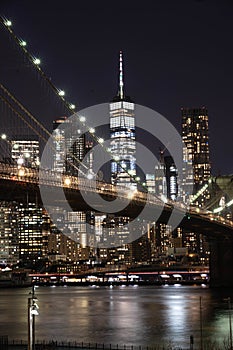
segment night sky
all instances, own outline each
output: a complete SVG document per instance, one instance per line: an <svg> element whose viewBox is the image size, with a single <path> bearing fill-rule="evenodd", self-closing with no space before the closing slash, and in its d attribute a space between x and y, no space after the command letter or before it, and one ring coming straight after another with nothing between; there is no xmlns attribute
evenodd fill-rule
<svg viewBox="0 0 233 350"><path fill-rule="evenodd" d="M0 0L0 14L10 19L13 23L13 28L16 34L28 42L28 50L42 60L41 67L57 87L65 90L67 100L77 105L79 110L92 105L111 101L117 92L118 76L118 54L122 49L124 57L124 77L126 94L131 96L134 102L151 108L159 112L181 132L181 107L207 107L209 112L210 154L213 171L213 175L233 173L233 149L232 144L233 114L232 110L233 90L233 2L229 0L198 0L108 1L51 0L38 2L26 0ZM0 30L0 81L12 91L46 127L52 130L52 121L65 113L60 103L39 76L22 56L1 25ZM1 120L7 116L6 111L1 108Z"/></svg>

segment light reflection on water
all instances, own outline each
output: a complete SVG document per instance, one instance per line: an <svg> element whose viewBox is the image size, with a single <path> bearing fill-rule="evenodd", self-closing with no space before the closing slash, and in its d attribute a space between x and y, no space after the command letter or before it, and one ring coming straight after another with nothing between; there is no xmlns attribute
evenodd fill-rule
<svg viewBox="0 0 233 350"><path fill-rule="evenodd" d="M222 341L227 339L229 332L229 319L228 306L224 298L231 296L228 292L217 292L207 288L191 286L178 286L148 287L116 287L112 288L104 287L99 288L77 287L36 287L40 314L36 319L36 338L40 340L56 340L113 344L142 345L153 345L171 342L176 345L188 347L190 335L193 335L195 344L199 344L200 332L200 296L202 301L203 339L208 339ZM0 289L0 335L6 334L12 339L27 339L27 299L29 295L30 289Z"/></svg>

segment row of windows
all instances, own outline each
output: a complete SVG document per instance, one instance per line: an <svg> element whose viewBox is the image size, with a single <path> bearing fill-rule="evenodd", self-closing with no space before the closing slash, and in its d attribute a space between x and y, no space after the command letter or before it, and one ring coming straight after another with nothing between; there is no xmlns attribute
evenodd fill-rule
<svg viewBox="0 0 233 350"><path fill-rule="evenodd" d="M131 128L129 129L135 128L135 121L134 117L130 116L115 116L110 118L110 128L122 127Z"/></svg>
<svg viewBox="0 0 233 350"><path fill-rule="evenodd" d="M125 109L134 110L134 103L132 103L124 101L118 101L120 102L116 102L110 103L110 108L111 112L113 110L124 108Z"/></svg>

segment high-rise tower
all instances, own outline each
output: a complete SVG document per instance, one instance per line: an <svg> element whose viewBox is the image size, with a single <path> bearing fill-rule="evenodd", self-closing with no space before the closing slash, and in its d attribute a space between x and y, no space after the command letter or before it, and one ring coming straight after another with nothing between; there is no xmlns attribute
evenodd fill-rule
<svg viewBox="0 0 233 350"><path fill-rule="evenodd" d="M125 96L124 90L123 73L123 61L122 52L120 52L119 65L119 87L117 95L110 104L110 138L111 136L110 147L113 159L111 163L111 180L112 184L136 188L136 184L132 179L136 174L136 160L135 155L136 151L135 130L134 104L128 96Z"/></svg>
<svg viewBox="0 0 233 350"><path fill-rule="evenodd" d="M181 108L182 122L182 137L185 147L183 149L183 162L187 165L185 170L183 173L183 186L184 198L187 202L200 207L204 206L210 195L208 189L195 199L195 196L202 187L207 184L211 173L211 168L209 154L209 139L208 116L208 112L207 108L204 107L200 108ZM206 242L200 231L198 235L196 232L191 232L188 230L183 230L183 243L190 253L203 253L206 249Z"/></svg>
<svg viewBox="0 0 233 350"><path fill-rule="evenodd" d="M19 136L12 140L11 141L11 157L14 163L18 165L18 166L22 166L34 168L38 168L40 163L39 158L39 141L34 138L33 136Z"/></svg>
<svg viewBox="0 0 233 350"><path fill-rule="evenodd" d="M188 195L195 194L201 187L207 183L210 176L211 170L210 160L209 155L209 141L208 118L208 110L204 107L200 108L181 108L182 118L182 138L185 146L183 152L183 159L186 164L190 166L189 169L192 169L192 175L189 170L184 171L184 188L193 185L193 193L188 193Z"/></svg>
<svg viewBox="0 0 233 350"><path fill-rule="evenodd" d="M66 117L61 117L53 121L54 147L55 151L54 158L54 170L58 172L71 174L72 175L77 175L80 161L82 161L85 155L85 135L81 133L81 131L72 124L70 125L69 119Z"/></svg>

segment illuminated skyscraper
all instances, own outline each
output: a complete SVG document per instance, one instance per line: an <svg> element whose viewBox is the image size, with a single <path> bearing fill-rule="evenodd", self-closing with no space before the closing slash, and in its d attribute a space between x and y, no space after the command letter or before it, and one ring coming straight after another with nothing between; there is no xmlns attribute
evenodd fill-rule
<svg viewBox="0 0 233 350"><path fill-rule="evenodd" d="M44 249L43 244L43 209L38 207L33 203L28 203L27 206L22 204L19 205L18 211L19 219L18 217L19 239L19 246L20 260L24 262L28 261L32 262L36 262L38 259L42 259Z"/></svg>
<svg viewBox="0 0 233 350"><path fill-rule="evenodd" d="M4 202L0 202L0 263L15 264L19 261L19 242L18 225L18 221L19 217L17 209L18 208L17 204L12 202L10 203Z"/></svg>
<svg viewBox="0 0 233 350"><path fill-rule="evenodd" d="M187 166L183 173L183 181L184 199L188 202L198 206L202 207L209 198L209 192L207 189L203 194L203 195L196 198L194 195L205 185L207 184L211 174L211 168L209 154L209 139L208 116L208 112L207 108L204 107L200 108L181 108L182 120L182 137L185 147L183 149L183 161ZM183 230L183 243L185 247L187 247L189 252L194 253L199 253L204 251L203 245L207 244L202 239L201 231L198 236L196 233Z"/></svg>
<svg viewBox="0 0 233 350"><path fill-rule="evenodd" d="M78 170L85 155L91 150L92 144L86 142L86 137L81 131L75 123L73 119L71 121L66 117L60 117L53 122L54 146L55 151L54 154L54 162L53 166L55 171L72 175L78 175ZM69 230L70 230L69 235L80 244L82 248L93 245L93 234L87 232L88 228L87 223L89 222L90 212L75 211L77 212L67 212L64 218L64 225L63 232L68 224ZM88 166L92 167L92 154L89 154L88 161Z"/></svg>
<svg viewBox="0 0 233 350"><path fill-rule="evenodd" d="M165 168L166 184L167 193L166 194L167 198L174 200L178 199L177 198L178 192L177 173L177 169L174 162L173 158L170 156L165 156L164 159Z"/></svg>
<svg viewBox="0 0 233 350"><path fill-rule="evenodd" d="M128 186L136 188L136 184L131 177L136 175L136 160L135 155L136 151L135 132L134 104L129 97L125 96L123 78L123 65L122 52L120 52L119 73L119 89L117 95L110 104L110 138L111 136L110 147L113 159L111 163L111 180L112 184L124 186Z"/></svg>
<svg viewBox="0 0 233 350"><path fill-rule="evenodd" d="M74 120L70 126L69 123L69 118L65 117L61 117L53 122L54 146L55 151L54 154L54 170L63 173L68 173L73 175L77 175L77 170L79 166L80 161L84 158L85 152L85 137L78 128L74 124Z"/></svg>
<svg viewBox="0 0 233 350"><path fill-rule="evenodd" d="M11 155L13 162L20 166L22 166L34 168L38 168L40 163L39 160L39 141L34 139L36 138L34 136L30 137L25 136L21 137L17 137L13 140L11 140Z"/></svg>
<svg viewBox="0 0 233 350"><path fill-rule="evenodd" d="M192 169L193 177L189 170L184 171L184 181L183 185L185 190L185 185L187 185L186 188L191 185L193 185L193 193L185 193L189 196L196 193L201 187L207 183L210 176L211 170L210 160L209 155L209 142L208 119L208 113L207 108L204 107L200 108L181 108L182 118L182 138L185 145L186 146L183 151L183 159L185 164L190 165L190 169Z"/></svg>

